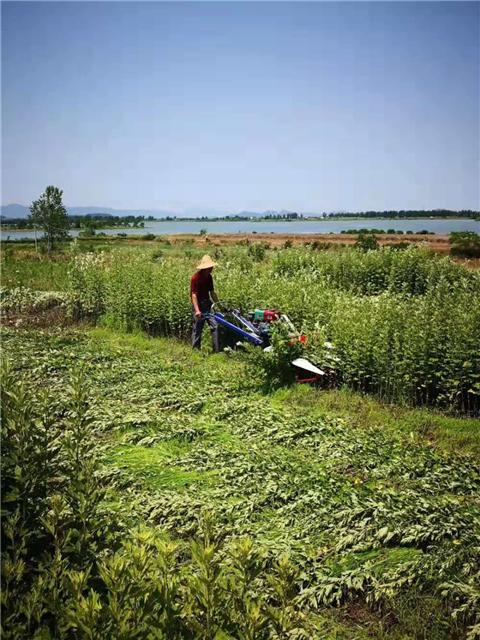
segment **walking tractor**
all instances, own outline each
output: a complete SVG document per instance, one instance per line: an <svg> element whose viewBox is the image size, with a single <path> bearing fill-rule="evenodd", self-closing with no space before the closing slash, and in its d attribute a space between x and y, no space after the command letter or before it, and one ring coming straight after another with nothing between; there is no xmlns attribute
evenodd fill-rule
<svg viewBox="0 0 480 640"><path fill-rule="evenodd" d="M212 317L222 326L242 339L264 349L267 353L274 348L270 345L270 335L273 323L278 322L284 323L288 328L291 338L305 342L305 336L299 334L287 315L275 310L256 309L248 314L248 318L244 317L238 309L231 308L229 309L223 308L221 313L216 308L214 303L210 313L203 313L205 319ZM327 374L304 358L298 358L290 362L297 372L297 381L301 383L321 380Z"/></svg>

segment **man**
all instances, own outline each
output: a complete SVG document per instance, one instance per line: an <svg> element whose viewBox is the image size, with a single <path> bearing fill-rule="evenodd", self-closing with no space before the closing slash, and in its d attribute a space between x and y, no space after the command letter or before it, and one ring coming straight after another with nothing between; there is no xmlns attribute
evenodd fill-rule
<svg viewBox="0 0 480 640"><path fill-rule="evenodd" d="M212 304L211 300L217 303L219 302L218 298L214 290L213 280L211 275L213 268L217 264L208 255L204 255L201 261L197 266L197 272L192 276L190 292L193 309L192 347L200 350L201 344L201 338L205 322L203 318L201 314L210 312ZM212 336L214 352L219 353L219 345L218 324L214 318L208 318L207 320L210 326Z"/></svg>

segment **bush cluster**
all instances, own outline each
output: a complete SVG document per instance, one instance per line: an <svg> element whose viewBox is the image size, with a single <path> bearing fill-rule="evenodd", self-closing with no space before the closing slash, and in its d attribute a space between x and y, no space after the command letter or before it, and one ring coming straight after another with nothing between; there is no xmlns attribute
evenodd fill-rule
<svg viewBox="0 0 480 640"><path fill-rule="evenodd" d="M450 234L450 240L451 248L450 253L455 256L465 258L480 258L480 235L473 232L455 232Z"/></svg>

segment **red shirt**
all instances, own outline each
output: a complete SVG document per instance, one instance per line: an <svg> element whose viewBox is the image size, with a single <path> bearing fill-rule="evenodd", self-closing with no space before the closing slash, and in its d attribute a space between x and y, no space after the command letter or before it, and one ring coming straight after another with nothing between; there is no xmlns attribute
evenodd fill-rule
<svg viewBox="0 0 480 640"><path fill-rule="evenodd" d="M191 279L191 286L190 290L191 296L196 293L198 302L209 300L209 296L210 292L214 291L214 288L212 275L205 270L202 269L194 274Z"/></svg>

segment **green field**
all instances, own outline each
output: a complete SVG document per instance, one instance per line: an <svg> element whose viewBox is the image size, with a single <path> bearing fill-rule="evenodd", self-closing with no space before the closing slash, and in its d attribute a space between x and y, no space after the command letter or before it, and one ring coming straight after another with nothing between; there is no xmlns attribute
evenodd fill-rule
<svg viewBox="0 0 480 640"><path fill-rule="evenodd" d="M304 247L270 250L262 243L227 248L212 246L208 248L219 264L214 276L219 297L245 312L256 307L280 309L308 336L307 355L321 367L334 357L341 384L354 389L374 393L384 400L419 406L427 405L479 414L480 401L480 272L468 269L432 252L414 247L400 250L389 248L365 252L344 248L338 250L316 251ZM94 252L84 253L82 244L51 259L15 251L3 261L2 302L5 309L21 309L32 304L31 292L24 289L63 291L69 295L69 308L74 317L116 328L142 330L152 335L164 335L185 338L190 334L191 308L188 296L189 279L204 249L189 244L170 246L167 240L146 248L131 245L102 249L101 244ZM333 344L333 351L324 348L326 342Z"/></svg>
<svg viewBox="0 0 480 640"><path fill-rule="evenodd" d="M328 362L336 367L338 388L327 390L266 379L261 359L229 351L213 356L207 334L201 352L192 353L187 341L190 322L188 283L200 250L191 246L173 247L161 242L157 248L118 246L103 252L66 251L40 258L20 249L2 256L4 309L2 390L3 508L10 514L3 518L2 638L321 638L413 640L479 637L480 506L479 499L480 292L478 274L423 250L315 251L306 248L272 251L259 245L209 249L220 264L214 275L218 294L244 310L263 305L284 310L307 336L306 356L324 366Z"/></svg>

